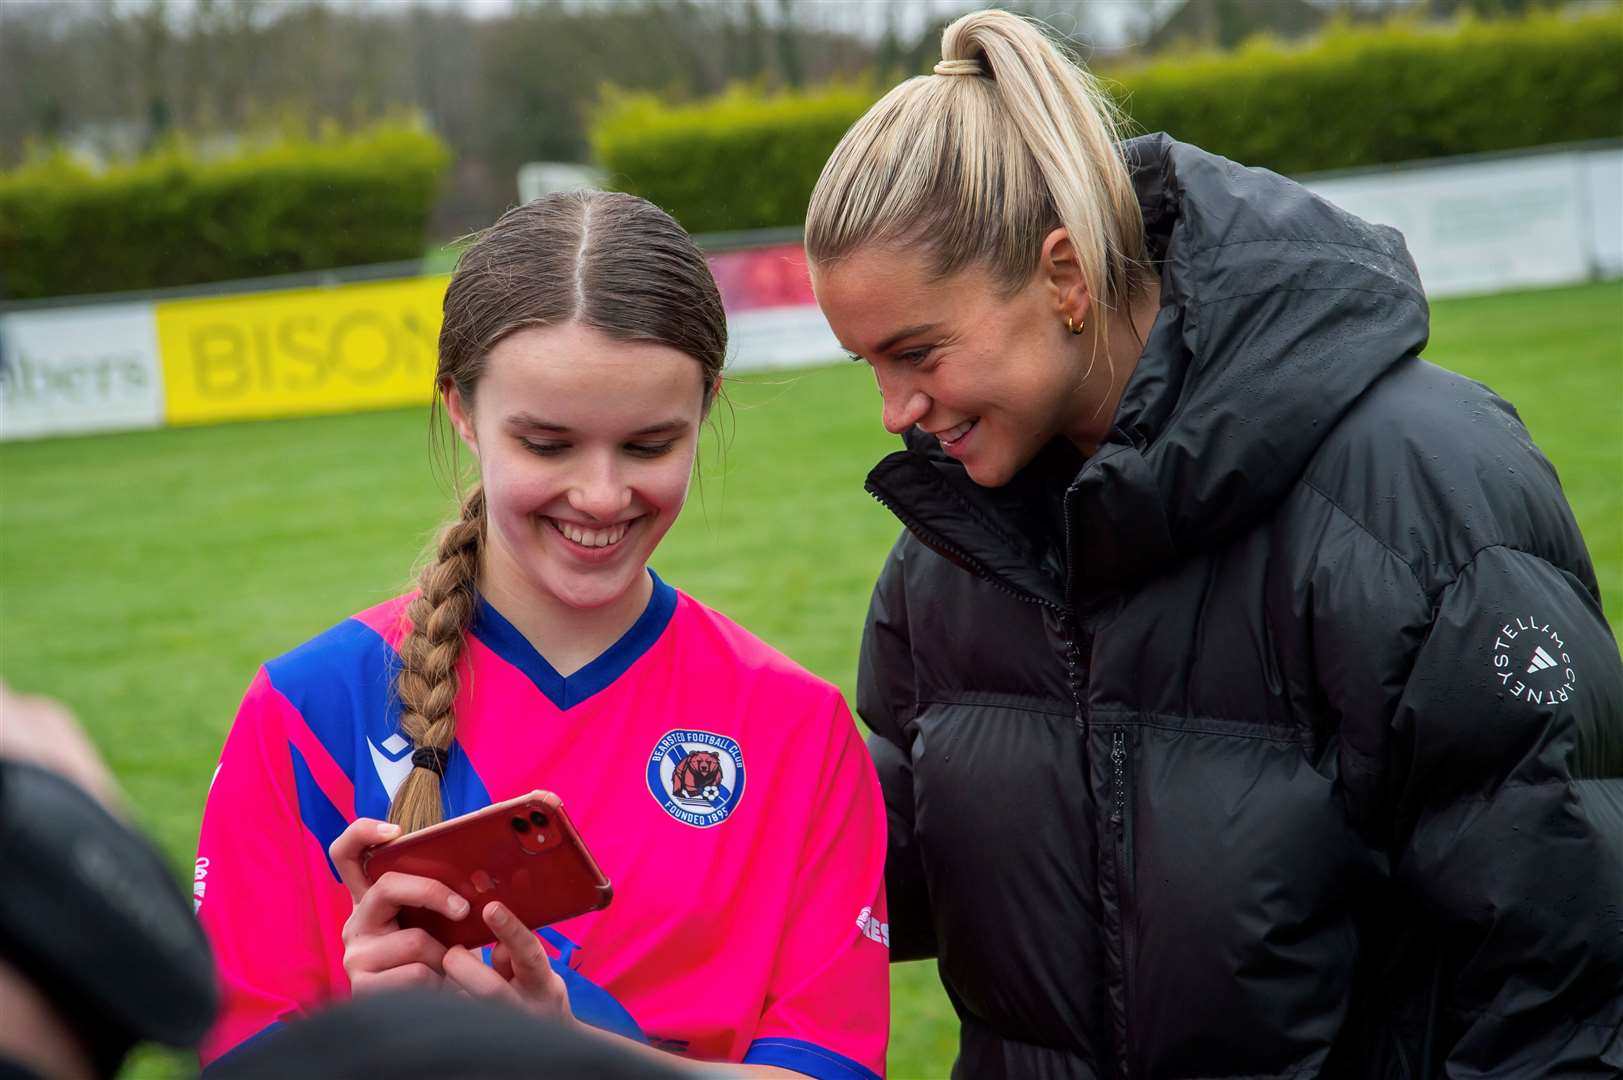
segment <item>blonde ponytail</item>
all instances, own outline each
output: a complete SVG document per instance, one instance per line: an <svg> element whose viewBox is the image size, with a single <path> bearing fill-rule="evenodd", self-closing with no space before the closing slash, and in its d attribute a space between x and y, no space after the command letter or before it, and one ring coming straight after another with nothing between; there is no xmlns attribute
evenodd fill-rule
<svg viewBox="0 0 1623 1080"><path fill-rule="evenodd" d="M892 89L848 131L825 166L811 199L805 231L808 256L815 263L830 262L870 244L918 246L929 256L932 274L943 277L971 265L983 265L1009 295L1031 280L1047 233L1060 226L1068 233L1095 308L1088 321L1101 341L1110 313L1123 307L1146 278L1147 265L1142 216L1129 172L1119 152L1121 125L1113 102L1092 75L1073 63L1035 23L1002 10L966 14L945 28L938 74L913 78Z"/></svg>
<svg viewBox="0 0 1623 1080"><path fill-rule="evenodd" d="M402 706L400 728L420 752L448 754L455 735L454 703L460 686L457 670L476 605L476 584L485 527L483 488L476 487L463 503L460 518L446 528L439 539L434 561L421 572L418 593L405 610L411 626L399 645L400 666L395 690ZM434 764L417 764L395 792L388 818L409 833L443 820L442 784L444 757Z"/></svg>

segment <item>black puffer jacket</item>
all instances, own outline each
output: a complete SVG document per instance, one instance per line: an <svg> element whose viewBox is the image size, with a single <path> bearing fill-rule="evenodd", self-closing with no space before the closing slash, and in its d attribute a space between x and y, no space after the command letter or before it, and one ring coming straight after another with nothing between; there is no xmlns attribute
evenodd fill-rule
<svg viewBox="0 0 1623 1080"><path fill-rule="evenodd" d="M1623 1067L1623 668L1602 612L1590 559L1553 471L1509 406L1481 386L1416 359L1427 338L1427 304L1399 235L1352 218L1290 182L1155 135L1127 144L1162 281L1163 306L1105 445L1087 461L1055 443L1004 489L981 489L918 432L870 474L869 489L907 524L877 583L863 648L858 697L892 812L891 922L896 959L934 955L963 1025L957 1075L975 1078L1618 1077Z"/></svg>

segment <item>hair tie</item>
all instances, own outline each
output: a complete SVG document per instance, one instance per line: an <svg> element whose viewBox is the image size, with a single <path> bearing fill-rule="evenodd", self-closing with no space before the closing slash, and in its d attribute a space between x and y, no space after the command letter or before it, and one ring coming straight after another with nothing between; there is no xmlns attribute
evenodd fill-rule
<svg viewBox="0 0 1623 1080"><path fill-rule="evenodd" d="M411 756L411 760L414 767L427 769L443 777L445 773L449 754L445 749L429 746L423 746L414 750Z"/></svg>
<svg viewBox="0 0 1623 1080"><path fill-rule="evenodd" d="M974 59L953 59L939 61L933 68L934 74L946 76L982 76L986 74L985 70L980 60Z"/></svg>

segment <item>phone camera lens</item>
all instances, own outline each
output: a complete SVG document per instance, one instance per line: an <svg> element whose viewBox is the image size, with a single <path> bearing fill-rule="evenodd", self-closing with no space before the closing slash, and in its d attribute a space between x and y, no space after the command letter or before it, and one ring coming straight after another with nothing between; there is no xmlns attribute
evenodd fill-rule
<svg viewBox="0 0 1623 1080"><path fill-rule="evenodd" d="M528 822L521 817L515 817L511 819L511 825L516 832L521 834L528 833L530 827Z"/></svg>
<svg viewBox="0 0 1623 1080"><path fill-rule="evenodd" d="M546 828L548 824L548 820L545 814L538 811L532 811L529 816L530 822L534 824L536 828L541 829Z"/></svg>

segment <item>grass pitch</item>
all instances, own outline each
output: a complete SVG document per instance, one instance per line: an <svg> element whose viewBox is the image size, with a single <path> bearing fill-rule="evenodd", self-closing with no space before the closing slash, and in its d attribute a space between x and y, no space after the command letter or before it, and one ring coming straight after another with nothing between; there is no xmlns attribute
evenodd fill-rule
<svg viewBox="0 0 1623 1080"><path fill-rule="evenodd" d="M19 689L56 695L78 712L179 872L190 863L206 786L240 696L258 665L355 611L403 590L424 544L451 508L450 496L430 471L426 415L414 410L0 445L0 674ZM654 562L665 579L734 617L852 695L859 635L869 587L898 525L861 491L866 469L895 444L878 425L879 398L865 369L839 364L801 372L736 378L703 453L700 484ZM1436 303L1428 359L1486 382L1513 403L1558 470L1588 541L1614 628L1623 616L1623 284L1613 283ZM929 963L894 967L893 1077L945 1077L954 1053L957 1027ZM131 1063L127 1076L158 1077L191 1072L188 1058L147 1051Z"/></svg>

